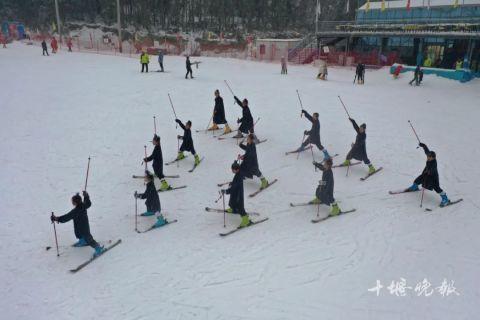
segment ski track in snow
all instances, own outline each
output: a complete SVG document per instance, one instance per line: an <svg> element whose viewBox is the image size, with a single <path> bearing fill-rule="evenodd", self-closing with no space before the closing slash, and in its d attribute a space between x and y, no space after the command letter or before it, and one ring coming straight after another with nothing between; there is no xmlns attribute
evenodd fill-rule
<svg viewBox="0 0 480 320"><path fill-rule="evenodd" d="M329 82L315 81L316 70L309 66L289 66L289 76L280 76L279 65L228 59L198 58L204 62L194 71L195 81L184 80L184 59L167 56L164 64L171 73L140 74L137 59L64 52L44 58L38 48L15 43L6 50L0 49L0 108L2 112L0 119L0 206L4 223L0 224L0 308L5 319L205 319L212 320L261 319L349 319L475 319L480 292L478 281L480 242L477 236L480 225L479 173L471 163L480 156L478 147L479 79L463 84L427 75L421 88L408 86L411 74L404 74L394 82L385 69L366 72L366 86L352 85L353 69L330 67ZM142 173L143 145L151 152L152 116L156 115L165 161L175 157L177 146L175 135L183 133L175 125L166 93L170 93L180 120L192 120L194 129L204 129L211 113L215 88L222 92L227 116L232 126L241 112L222 81L226 78L239 98L248 97L254 118L261 118L255 130L260 139L269 139L257 147L261 172L269 179L280 179L275 185L253 198L246 197L246 209L271 218L266 222L222 239L218 233L223 231L223 214L204 212L205 206L219 207L217 183L231 180L230 164L241 152L234 139L218 140L202 133L193 133L196 151L206 160L190 175L193 157L165 169L168 174L180 174L181 178L168 180L175 185L189 185L186 189L159 194L167 218L180 220L176 224L140 235L134 231L134 190L143 191L143 182L130 176ZM314 225L309 221L317 215L317 206L290 208L289 203L311 200L322 173L313 169L311 151L287 156L283 153L298 147L303 131L310 129L310 123L301 117L295 89L299 89L306 110L320 113L322 141L331 154L338 153L335 163L343 160L356 136L336 95L340 95L358 123L367 122L367 147L370 160L384 171L361 182L368 169L364 164L352 167L347 178L345 168L334 169L336 198L343 209L357 208L356 212L338 216ZM93 236L100 242L121 238L123 243L75 275L67 271L91 257L92 249L69 247L75 241L71 224L57 225L61 256L57 258L49 212L61 214L70 210L70 196L82 190L88 155L92 157L88 189L94 203L88 212ZM387 192L408 186L424 167L425 158L406 122L411 119L423 141L438 154L440 182L451 198L465 198L461 204L438 210L439 196L425 191L424 207L436 209L429 214L419 207L421 193L390 196ZM380 279L385 286L404 277L413 286L427 277L437 287L444 278L454 281L461 296L395 297L384 290L379 298L367 291ZM261 182L256 178L245 183L246 196L258 189ZM137 217L140 231L154 223L154 217ZM239 224L240 217L227 215L227 231ZM322 153L314 148L314 159L322 160ZM319 215L326 216L328 208L321 206ZM139 214L146 208L139 200Z"/></svg>

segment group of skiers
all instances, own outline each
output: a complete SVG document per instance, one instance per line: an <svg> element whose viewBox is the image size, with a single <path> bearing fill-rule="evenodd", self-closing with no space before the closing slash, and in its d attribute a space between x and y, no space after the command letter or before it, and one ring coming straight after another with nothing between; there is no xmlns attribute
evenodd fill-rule
<svg viewBox="0 0 480 320"><path fill-rule="evenodd" d="M315 197L308 204L321 204L330 206L329 216L335 216L342 213L340 208L334 197L334 167L349 167L359 163L351 163L352 159L359 160L368 166L368 177L381 169L376 169L368 158L366 149L367 127L365 123L359 126L355 120L349 116L350 121L356 133L356 139L342 164L334 166L332 157L321 142L319 113L315 112L311 114L303 108L301 113L311 124L311 129L303 131L304 137L302 143L293 153L299 153L315 146L323 153L323 160L319 162L313 161L313 165L322 171L322 177L315 192ZM245 179L251 179L255 176L260 179L260 190L267 188L270 184L260 171L257 154L256 144L260 143L255 134L255 123L249 107L249 102L245 97L242 101L234 94L234 100L242 109L242 116L237 122L239 126L236 135L232 138L245 139L238 145L245 152L230 166L234 176L228 187L220 190L220 194L230 196L225 212L240 215L241 221L239 228L246 227L253 223L245 209L244 200L244 188L243 183ZM164 164L160 137L156 133L151 141L154 146L153 153L143 158L144 163L152 162L153 174L146 169L144 179L147 189L142 193L134 193L135 199L145 199L146 211L141 216L156 216L156 221L152 228L157 228L169 223L161 212L161 204L158 192L168 191L173 188L166 180L163 170ZM90 232L87 211L91 206L90 195L84 190L82 198L78 193L71 198L74 207L70 212L62 216L55 216L52 212L51 221L63 223L73 220L74 224L74 231L78 241L75 246L91 246L95 251L94 256L99 255L106 249L95 241ZM427 190L433 190L439 194L441 198L440 206L448 205L450 201L440 186L435 152L430 150L425 144L419 143L427 157L426 167L410 186L401 192L413 192L418 191L420 186ZM178 117L175 121L183 131L183 135L178 135L177 139L182 141L175 161L181 161L186 157L183 152L190 152L194 157L194 165L198 166L201 160L194 147L192 135L192 122L188 121L184 124ZM223 100L218 89L214 91L215 100L212 117L212 125L208 130L220 130L219 126L223 125L223 136L232 132L226 118ZM356 70L356 78L359 84L364 84L365 65L358 63ZM143 51L140 60L142 64L142 70L148 72L149 56ZM187 76L193 77L189 57L186 57ZM161 184L160 189L155 188L155 176L159 179ZM160 67L163 72L163 53L159 59ZM45 40L42 44L44 52L48 53ZM420 73L416 71L414 80L419 78Z"/></svg>

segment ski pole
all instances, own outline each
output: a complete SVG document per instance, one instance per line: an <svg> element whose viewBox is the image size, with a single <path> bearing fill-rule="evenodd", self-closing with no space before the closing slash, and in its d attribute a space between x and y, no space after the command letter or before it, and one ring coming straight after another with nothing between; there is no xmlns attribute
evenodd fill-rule
<svg viewBox="0 0 480 320"><path fill-rule="evenodd" d="M338 96L339 99L344 109L345 110L348 117L351 118L347 109L340 96Z"/></svg>
<svg viewBox="0 0 480 320"><path fill-rule="evenodd" d="M146 159L147 157L147 147L148 146L144 145L144 153ZM148 168L147 167L147 163L148 162L144 161L145 169L146 172Z"/></svg>
<svg viewBox="0 0 480 320"><path fill-rule="evenodd" d="M212 120L213 120L213 113L212 116L209 121L205 130L205 133L209 132L208 131L208 129ZM212 130L212 133L214 133L214 130Z"/></svg>
<svg viewBox="0 0 480 320"><path fill-rule="evenodd" d="M302 110L303 110L303 106L301 98L299 94L298 88L297 91L296 89L297 94L300 104ZM301 112L301 117L303 117L303 112Z"/></svg>
<svg viewBox="0 0 480 320"><path fill-rule="evenodd" d="M423 206L423 202L425 189L424 186L426 181L426 177L425 175L422 185L422 190L421 199L420 208L424 207Z"/></svg>
<svg viewBox="0 0 480 320"><path fill-rule="evenodd" d="M313 144L311 150L312 157L312 161L315 162L314 154L313 149ZM314 171L316 172L317 171L317 167L315 165L314 167Z"/></svg>
<svg viewBox="0 0 480 320"><path fill-rule="evenodd" d="M84 191L88 190L87 189L88 180L89 176L89 172L90 162L91 158L89 156L88 161L87 168L86 177Z"/></svg>
<svg viewBox="0 0 480 320"><path fill-rule="evenodd" d="M157 135L156 120L156 116L153 116L154 124L154 131L155 135Z"/></svg>
<svg viewBox="0 0 480 320"><path fill-rule="evenodd" d="M180 139L178 137L177 135L177 159L180 151L180 147L179 143ZM177 160L177 169L179 166L179 160Z"/></svg>
<svg viewBox="0 0 480 320"><path fill-rule="evenodd" d="M56 230L55 223L56 222L52 221L54 232L56 247L57 253L57 257L59 257L59 249L57 235ZM54 215L53 211L51 214L52 218Z"/></svg>
<svg viewBox="0 0 480 320"><path fill-rule="evenodd" d="M226 80L224 80L225 83L232 95L235 96L234 92L233 91Z"/></svg>
<svg viewBox="0 0 480 320"><path fill-rule="evenodd" d="M175 119L179 119L178 118L176 114L172 100L170 95L168 92L168 96L170 103L172 109L175 117ZM178 124L176 124L176 128L178 128Z"/></svg>
<svg viewBox="0 0 480 320"><path fill-rule="evenodd" d="M347 167L346 177L348 177L350 166L350 162Z"/></svg>
<svg viewBox="0 0 480 320"><path fill-rule="evenodd" d="M135 231L138 232L137 223L138 207L137 203L138 201L137 194L135 191Z"/></svg>
<svg viewBox="0 0 480 320"><path fill-rule="evenodd" d="M319 218L320 206L320 201L317 205L317 218Z"/></svg>
<svg viewBox="0 0 480 320"><path fill-rule="evenodd" d="M302 148L303 144L305 141L305 137L306 137L305 133L304 133L301 144L300 148ZM300 152L301 152L303 151L299 151L297 154L297 161L299 158Z"/></svg>
<svg viewBox="0 0 480 320"><path fill-rule="evenodd" d="M408 120L408 122L410 125L414 134L416 137L419 144L420 144L420 140L418 135L417 134L415 129L412 124L410 120ZM418 149L418 146L417 147Z"/></svg>
<svg viewBox="0 0 480 320"><path fill-rule="evenodd" d="M357 78L357 74L356 73L353 81L353 84L355 84Z"/></svg>
<svg viewBox="0 0 480 320"><path fill-rule="evenodd" d="M225 197L223 193L220 195L222 195L223 203L224 220L224 228L226 228L226 217L225 202Z"/></svg>

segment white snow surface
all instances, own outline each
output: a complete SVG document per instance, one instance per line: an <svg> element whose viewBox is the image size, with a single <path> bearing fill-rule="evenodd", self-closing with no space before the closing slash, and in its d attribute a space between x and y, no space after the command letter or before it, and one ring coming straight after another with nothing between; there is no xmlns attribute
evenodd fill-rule
<svg viewBox="0 0 480 320"><path fill-rule="evenodd" d="M0 307L2 319L331 319L476 319L479 311L480 215L478 158L480 81L475 80L465 84L426 75L422 87L409 87L410 72L393 81L387 70L367 71L365 86L352 85L353 69L330 68L328 81L315 80L316 70L309 66L290 66L288 76L280 76L280 65L227 59L203 58L199 69L194 69L195 80L184 80L184 57L165 57L166 73L141 74L139 61L134 59L64 51L44 58L39 48L16 43L0 51L0 166L0 207L3 221L0 225ZM257 211L271 218L266 222L222 239L223 215L203 211L205 206L222 207L214 202L219 192L216 184L232 178L230 164L241 152L234 139L219 141L203 133L193 133L196 149L205 159L194 173L188 173L193 161L192 155L177 166L165 166L166 174L180 174L182 178L168 180L175 185L188 184L188 188L159 195L166 216L180 222L142 235L134 232L134 190L143 191L143 181L131 179L132 174L141 174L144 147L153 136L153 115L157 116L165 161L176 157L176 135L182 133L175 125L167 94L171 93L179 118L193 121L194 129L205 129L213 107L213 91L219 88L224 98L227 116L233 127L241 112L222 81L227 79L239 98L248 97L254 118L262 117L255 130L260 138L269 140L257 147L260 168L266 177L280 181L254 198L245 197L247 211ZM306 110L320 112L322 141L331 153L339 153L336 163L343 159L356 135L336 95L341 95L353 118L367 123L369 157L375 166L383 166L384 170L363 183L358 179L368 171L365 165L353 166L347 178L344 169L335 169L335 195L342 209L357 208L357 212L313 224L309 221L317 215L317 207L289 208L289 202L310 201L322 174L313 170L311 152L286 157L283 152L297 148L309 122L302 117L295 90L299 88ZM89 258L93 249L69 247L75 240L72 223L56 225L61 254L57 259L50 213L63 214L71 209L70 197L83 188L88 155L92 157L88 189L94 206L88 211L92 234L100 243L121 238L123 243L74 275L67 271ZM426 191L423 206L435 209L429 214L419 207L420 193L391 196L386 192L408 186L423 168L426 160L407 122L410 118L422 140L437 153L441 184L451 198L465 198L461 204L437 210L439 195ZM403 277L412 288L425 278L436 288L445 279L453 281L458 294L442 297L437 291L428 298L408 289L405 298L390 294L386 287ZM259 188L259 179L245 181L246 195ZM378 297L367 289L375 286L378 279L385 286ZM238 225L240 217L227 215L227 230ZM155 219L139 217L139 229L148 228ZM320 215L326 215L329 208L320 206ZM154 56L149 69L157 70ZM315 149L315 160L321 160L321 153Z"/></svg>

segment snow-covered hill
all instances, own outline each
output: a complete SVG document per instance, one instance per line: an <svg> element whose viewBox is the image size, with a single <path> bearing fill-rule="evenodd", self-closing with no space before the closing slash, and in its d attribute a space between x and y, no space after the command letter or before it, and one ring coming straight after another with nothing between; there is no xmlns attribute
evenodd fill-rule
<svg viewBox="0 0 480 320"><path fill-rule="evenodd" d="M352 86L353 70L330 68L328 82L314 80L316 70L309 66L290 66L288 76L280 76L280 66L235 60L202 58L200 69L194 69L195 80L184 80L184 58L166 57L165 66L169 73L139 74L139 61L128 58L61 52L55 56L43 57L39 48L16 44L0 51L0 208L2 219L0 226L0 310L2 319L309 319L476 319L479 309L480 225L479 172L479 80L463 84L426 75L422 88L410 87L408 74L394 82L385 70L366 72L366 86ZM142 173L143 146L153 137L153 115L157 116L165 159L175 158L177 130L166 93L171 93L179 119L192 121L195 129L205 128L212 112L214 90L218 88L224 97L227 115L232 125L241 114L222 80L227 79L238 96L248 98L254 118L261 117L255 132L269 141L257 147L261 170L268 179L279 178L279 182L253 199L246 199L246 209L264 213L270 220L226 238L218 237L223 228L223 215L204 212L204 206L216 206L217 184L231 178L230 165L241 151L233 139L219 141L203 133L193 134L197 151L207 158L193 174L187 172L194 160L190 157L178 166L165 167L167 174L180 174L182 178L169 181L175 185L188 184L188 188L160 195L166 216L180 220L176 224L141 235L134 232L134 190L143 191L143 183L130 177ZM309 124L301 115L295 90L299 88L306 110L320 112L322 141L331 153L339 153L342 161L355 135L336 96L341 95L353 118L367 123L369 157L375 165L385 169L365 182L358 181L367 171L365 165L352 167L347 178L343 169L335 169L335 194L341 208L357 208L357 212L315 224L309 222L317 214L316 207L289 208L289 202L311 200L321 174L313 170L311 154L285 156L283 152L297 148ZM45 246L54 246L53 230L49 220L50 212L63 213L71 209L70 196L82 189L88 156L92 157L89 185L93 206L88 212L93 236L100 242L122 238L122 244L74 276L67 271L92 255L91 248L74 249L68 246L75 241L72 224L57 225L61 256L57 258L54 249L46 251ZM421 139L437 152L441 183L451 198L465 198L461 204L427 213L419 207L419 194L391 196L386 192L408 186L423 167L426 159L408 125L409 118L415 124ZM388 288L392 281L401 289L402 277L406 282L406 297L395 296ZM427 191L423 205L435 209L440 196ZM445 278L458 292L442 296L441 285ZM414 288L426 278L432 287L422 293ZM259 180L245 182L247 193L258 189ZM228 217L227 229L239 224L239 216ZM152 218L139 218L142 230L153 222ZM370 290L379 280L383 286L378 296ZM328 208L320 207L320 215L326 215ZM157 70L154 56L150 68ZM322 157L318 150L314 151L317 160Z"/></svg>

